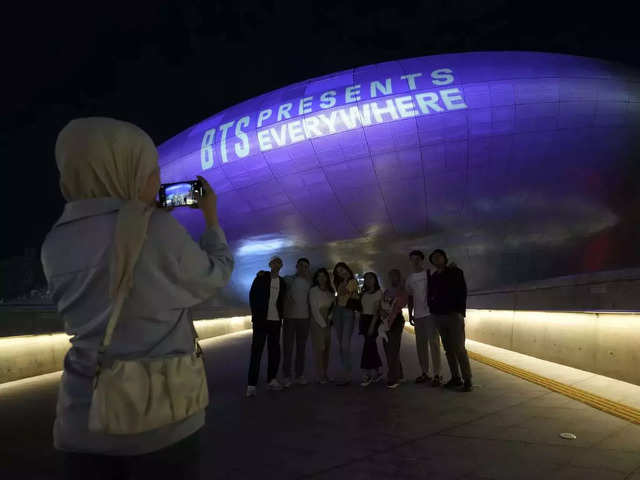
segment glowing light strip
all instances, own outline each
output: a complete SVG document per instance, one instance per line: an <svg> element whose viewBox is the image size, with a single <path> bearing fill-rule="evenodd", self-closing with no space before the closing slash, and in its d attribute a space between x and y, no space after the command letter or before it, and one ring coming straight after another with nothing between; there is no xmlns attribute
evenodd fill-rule
<svg viewBox="0 0 640 480"><path fill-rule="evenodd" d="M61 378L62 371L60 370L54 372L42 374L2 383L0 383L0 393L9 391L13 389L22 389L30 387L37 383L49 382L56 382ZM235 331L213 337L203 339L201 343L203 345L210 343L215 343L223 341L233 337L239 337L244 336L250 333L252 329L245 329L243 330Z"/></svg>
<svg viewBox="0 0 640 480"><path fill-rule="evenodd" d="M55 371L57 372L46 373L39 375L24 378L7 382L0 383L0 395L5 395L14 394L18 391L25 390L38 384L42 385L48 382L57 382L61 377L63 371Z"/></svg>
<svg viewBox="0 0 640 480"><path fill-rule="evenodd" d="M64 333L56 333L54 334L26 335L0 338L0 385L2 385L51 373L58 372L62 369L64 357L71 345L69 341L72 337ZM250 316L213 319L204 319L193 322L200 339L209 339L240 331L246 331L250 326Z"/></svg>

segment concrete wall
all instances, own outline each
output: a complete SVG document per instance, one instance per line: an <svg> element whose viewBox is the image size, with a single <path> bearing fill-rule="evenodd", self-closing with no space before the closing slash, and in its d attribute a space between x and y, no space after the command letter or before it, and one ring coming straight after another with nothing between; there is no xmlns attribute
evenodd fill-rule
<svg viewBox="0 0 640 480"><path fill-rule="evenodd" d="M640 298L640 269L627 269L561 277L504 287L496 290L470 292L468 299L467 336L473 340L640 385L640 316L628 311L638 311L637 305Z"/></svg>
<svg viewBox="0 0 640 480"><path fill-rule="evenodd" d="M540 281L523 283L492 290L469 292L468 308L480 309L555 311L638 311L640 295L640 269L627 269L553 278Z"/></svg>
<svg viewBox="0 0 640 480"><path fill-rule="evenodd" d="M52 334L0 338L0 383L11 381L61 370L64 357L70 345L68 336L62 333Z"/></svg>
<svg viewBox="0 0 640 480"><path fill-rule="evenodd" d="M16 336L0 338L0 384L11 381L61 370L63 366L63 359L70 346L69 336L63 333L38 335ZM230 333L245 330L251 327L250 316L210 320L202 320L195 322L196 330L201 339L211 338Z"/></svg>
<svg viewBox="0 0 640 480"><path fill-rule="evenodd" d="M469 339L595 373L640 385L640 314L628 313L598 313L492 310L469 310L466 322L466 332Z"/></svg>

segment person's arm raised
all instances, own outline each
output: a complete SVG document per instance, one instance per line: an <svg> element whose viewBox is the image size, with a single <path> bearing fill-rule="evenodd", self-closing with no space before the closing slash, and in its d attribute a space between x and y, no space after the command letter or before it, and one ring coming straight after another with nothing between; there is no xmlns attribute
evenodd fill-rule
<svg viewBox="0 0 640 480"><path fill-rule="evenodd" d="M198 200L198 205L204 217L207 228L219 227L219 220L217 210L217 195L206 179L201 176L197 176L203 187L203 195Z"/></svg>
<svg viewBox="0 0 640 480"><path fill-rule="evenodd" d="M234 266L234 260L225 235L219 224L217 210L217 197L210 185L203 177L197 176L203 186L204 195L200 197L198 203L204 217L207 227L200 239L200 245L196 244L186 232L179 262L180 277L179 282L182 288L193 297L193 301L188 303L198 303L212 296L215 288L223 287L229 282Z"/></svg>

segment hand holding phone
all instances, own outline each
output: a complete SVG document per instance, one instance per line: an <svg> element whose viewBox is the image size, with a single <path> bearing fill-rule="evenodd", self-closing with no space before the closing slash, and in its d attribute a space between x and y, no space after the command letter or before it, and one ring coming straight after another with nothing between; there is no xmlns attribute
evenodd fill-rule
<svg viewBox="0 0 640 480"><path fill-rule="evenodd" d="M196 180L173 183L162 184L159 191L157 204L159 208L170 210L176 207L183 207L200 208L206 221L207 228L218 224L217 207L217 196L207 180L203 176L198 176Z"/></svg>
<svg viewBox="0 0 640 480"><path fill-rule="evenodd" d="M161 184L158 195L158 207L170 209L176 207L189 206L187 207L197 208L203 187L199 180L189 181L173 183Z"/></svg>

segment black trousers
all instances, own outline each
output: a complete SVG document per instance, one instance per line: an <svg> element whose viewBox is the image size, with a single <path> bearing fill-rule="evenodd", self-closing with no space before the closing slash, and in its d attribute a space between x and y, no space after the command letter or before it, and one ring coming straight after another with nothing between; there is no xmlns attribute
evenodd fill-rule
<svg viewBox="0 0 640 480"><path fill-rule="evenodd" d="M248 379L248 386L256 386L258 381L262 355L266 341L268 350L268 364L267 381L269 382L276 377L279 366L281 353L280 350L280 339L281 321L273 321L265 320L253 322L253 332Z"/></svg>
<svg viewBox="0 0 640 480"><path fill-rule="evenodd" d="M282 340L284 353L283 366L283 375L288 378L292 378L292 360L295 341L295 377L300 377L304 374L306 351L306 345L310 329L310 318L295 319L286 317L283 321L282 334Z"/></svg>
<svg viewBox="0 0 640 480"><path fill-rule="evenodd" d="M174 444L160 450L146 454L130 456L119 456L81 453L61 452L62 469L60 478L68 480L128 480L151 479L157 480L166 478L177 479L200 479L200 434L197 432Z"/></svg>
<svg viewBox="0 0 640 480"><path fill-rule="evenodd" d="M376 369L382 366L382 362L378 352L377 343L378 332L377 329L380 323L380 322L376 317L373 335L368 335L368 331L374 319L372 315L361 314L360 319L360 332L364 337L364 343L361 361L361 369L367 370L372 369Z"/></svg>
<svg viewBox="0 0 640 480"><path fill-rule="evenodd" d="M465 346L466 339L464 317L458 313L442 314L433 315L438 330L440 334L451 373L452 378L461 378L466 382L471 382L472 378L470 363Z"/></svg>

